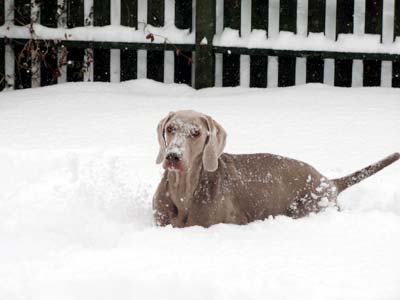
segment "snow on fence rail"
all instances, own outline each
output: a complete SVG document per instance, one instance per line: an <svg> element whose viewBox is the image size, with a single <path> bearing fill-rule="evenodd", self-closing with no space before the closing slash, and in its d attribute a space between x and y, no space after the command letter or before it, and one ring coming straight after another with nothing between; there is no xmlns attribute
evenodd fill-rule
<svg viewBox="0 0 400 300"><path fill-rule="evenodd" d="M121 81L138 78L149 78L159 81L191 84L197 88L213 86L237 86L266 87L287 86L309 82L320 82L340 86L387 86L400 87L400 37L400 5L400 0L196 0L2 0L0 4L0 89L8 86L16 89L47 85L69 81Z"/></svg>

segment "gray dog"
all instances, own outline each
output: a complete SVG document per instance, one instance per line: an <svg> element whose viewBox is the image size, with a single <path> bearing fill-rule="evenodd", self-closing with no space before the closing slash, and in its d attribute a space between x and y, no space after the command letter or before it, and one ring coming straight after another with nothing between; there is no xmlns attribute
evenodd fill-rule
<svg viewBox="0 0 400 300"><path fill-rule="evenodd" d="M400 153L395 153L378 162L345 177L331 180L325 177L309 165L300 161L271 154L253 154L235 155L222 153L226 142L226 131L209 116L193 111L179 111L169 113L159 124L157 129L160 148L156 163L163 163L165 172L153 199L153 205L156 223L161 226L170 224L175 227L184 227L196 225L207 227L219 223L246 224L255 220L262 220L269 216L284 215L296 218L305 216L312 212L318 212L330 206L336 206L337 195L347 188L372 175L400 158Z"/></svg>

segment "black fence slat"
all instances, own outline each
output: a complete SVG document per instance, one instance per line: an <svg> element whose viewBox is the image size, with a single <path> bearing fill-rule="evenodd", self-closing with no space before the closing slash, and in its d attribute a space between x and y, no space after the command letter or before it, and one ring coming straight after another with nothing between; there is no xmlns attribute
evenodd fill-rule
<svg viewBox="0 0 400 300"><path fill-rule="evenodd" d="M70 28L84 26L84 0L67 0L66 2L67 14L67 27Z"/></svg>
<svg viewBox="0 0 400 300"><path fill-rule="evenodd" d="M137 77L137 50L127 49L121 49L121 57L120 61L121 65L121 69L120 80L123 81L129 80L138 78Z"/></svg>
<svg viewBox="0 0 400 300"><path fill-rule="evenodd" d="M278 86L281 87L291 86L295 85L296 60L296 59L297 58L293 57L280 56L279 58L278 56Z"/></svg>
<svg viewBox="0 0 400 300"><path fill-rule="evenodd" d="M0 91L2 91L6 85L6 81L5 66L5 46L4 39L1 39L0 42Z"/></svg>
<svg viewBox="0 0 400 300"><path fill-rule="evenodd" d="M396 38L398 36L400 36L400 0L395 0L394 23L394 38Z"/></svg>
<svg viewBox="0 0 400 300"><path fill-rule="evenodd" d="M281 0L280 2L279 23L279 30L282 31L290 31L295 33L297 32L296 27L297 29L296 23L297 25L297 0Z"/></svg>
<svg viewBox="0 0 400 300"><path fill-rule="evenodd" d="M147 78L162 82L164 78L164 51L147 51ZM164 25L164 13L165 5L164 0L148 0L148 24L159 27Z"/></svg>
<svg viewBox="0 0 400 300"><path fill-rule="evenodd" d="M51 46L51 48L49 48L44 60L42 62L41 60L40 69L41 69L40 74L41 86L43 86L52 85L57 83L57 79L60 75L60 71L58 67L57 47L55 46Z"/></svg>
<svg viewBox="0 0 400 300"><path fill-rule="evenodd" d="M159 27L164 25L164 13L165 5L164 0L148 0L148 19L147 21L150 25Z"/></svg>
<svg viewBox="0 0 400 300"><path fill-rule="evenodd" d="M310 83L314 82L323 83L324 77L324 61L323 59L315 58L307 58L306 67L306 83Z"/></svg>
<svg viewBox="0 0 400 300"><path fill-rule="evenodd" d="M326 0L309 0L308 5L308 33L312 32L315 33L325 33L325 20ZM324 60L316 58L308 58L306 64L306 82L323 82L324 66Z"/></svg>
<svg viewBox="0 0 400 300"><path fill-rule="evenodd" d="M97 81L109 82L110 80L110 50L106 49L93 49L93 72L94 76L92 80Z"/></svg>
<svg viewBox="0 0 400 300"><path fill-rule="evenodd" d="M239 85L240 81L240 55L228 53L223 54L223 78L222 82L223 86L235 86ZM224 28L231 28L236 30L240 30L240 24L241 20L240 16L241 10L241 0L224 0Z"/></svg>
<svg viewBox="0 0 400 300"><path fill-rule="evenodd" d="M222 83L224 87L229 87L238 86L240 82L240 56L241 55L224 53L223 56L223 78Z"/></svg>
<svg viewBox="0 0 400 300"><path fill-rule="evenodd" d="M83 81L84 77L84 60L85 50L77 48L71 47L67 49L67 81L70 82ZM67 10L67 27L70 28L84 26L84 0L66 0Z"/></svg>
<svg viewBox="0 0 400 300"><path fill-rule="evenodd" d="M336 22L336 31L337 35L343 33L353 33L354 23L354 0L337 0Z"/></svg>
<svg viewBox="0 0 400 300"><path fill-rule="evenodd" d="M395 5L394 10L395 8L394 15L394 40L398 37L400 36L400 0L395 0ZM392 86L395 87L400 87L400 61L393 61L392 66Z"/></svg>
<svg viewBox="0 0 400 300"><path fill-rule="evenodd" d="M183 52L177 51L175 52L174 81L176 83L182 83L186 84L191 85L192 81L191 82L192 66L192 52Z"/></svg>
<svg viewBox="0 0 400 300"><path fill-rule="evenodd" d="M309 0L308 5L308 32L325 32L325 18L326 4L326 0Z"/></svg>
<svg viewBox="0 0 400 300"><path fill-rule="evenodd" d="M138 8L138 0L121 0L121 25L130 27L134 27L137 28L138 24L138 16L137 12Z"/></svg>
<svg viewBox="0 0 400 300"><path fill-rule="evenodd" d="M382 28L383 6L383 0L365 0L366 5L365 14L365 33L372 34L382 34Z"/></svg>
<svg viewBox="0 0 400 300"><path fill-rule="evenodd" d="M342 33L353 33L354 27L354 0L337 0L336 23L336 36ZM352 83L352 69L353 61L348 59L335 59L335 64L334 85L344 87L351 87Z"/></svg>
<svg viewBox="0 0 400 300"><path fill-rule="evenodd" d="M152 79L156 81L163 82L164 80L164 52L162 51L147 51L147 78Z"/></svg>
<svg viewBox="0 0 400 300"><path fill-rule="evenodd" d="M279 25L279 31L290 31L296 33L297 31L297 0L280 0ZM281 87L290 86L295 84L296 58L294 57L280 56L282 57L278 57L278 86Z"/></svg>
<svg viewBox="0 0 400 300"><path fill-rule="evenodd" d="M41 49L42 53L42 59L40 62L40 76L41 86L45 86L49 85L56 84L59 73L57 55L57 48L53 43L49 43L49 48ZM57 19L57 7L58 5L57 0L49 0L44 3L39 2L40 6L40 21L41 25L52 28L56 28L58 20Z"/></svg>
<svg viewBox="0 0 400 300"><path fill-rule="evenodd" d="M183 52L179 49L180 50L175 51L174 64L174 82L179 83L183 83L191 85L192 65L192 52L189 51ZM175 0L175 24L177 28L184 29L192 29L192 1L188 0Z"/></svg>
<svg viewBox="0 0 400 300"><path fill-rule="evenodd" d="M137 77L137 50L133 49L121 49L120 54L120 71L120 80L124 81L138 78ZM137 12L138 8L138 0L121 0L121 25L137 28L138 24L138 16Z"/></svg>
<svg viewBox="0 0 400 300"><path fill-rule="evenodd" d="M228 27L233 29L240 30L240 24L241 20L240 16L241 12L241 1L239 0L224 0L224 28Z"/></svg>
<svg viewBox="0 0 400 300"><path fill-rule="evenodd" d="M23 44L16 44L14 47L14 52L16 56L15 59L15 89L21 89L30 88L31 86L31 61L30 57L31 53L27 53L27 51L23 51L25 45Z"/></svg>
<svg viewBox="0 0 400 300"><path fill-rule="evenodd" d="M380 86L381 84L381 61L379 60L364 60L363 63L363 86Z"/></svg>
<svg viewBox="0 0 400 300"><path fill-rule="evenodd" d="M93 25L96 26L101 26L110 25L110 14L111 6L110 0L96 0L94 1L93 2Z"/></svg>
<svg viewBox="0 0 400 300"><path fill-rule="evenodd" d="M93 65L94 81L110 81L110 50L106 49L93 49ZM97 0L93 2L93 26L104 26L110 24L110 13L111 5L109 0Z"/></svg>
<svg viewBox="0 0 400 300"><path fill-rule="evenodd" d="M250 56L250 87L267 87L268 60L268 56Z"/></svg>
<svg viewBox="0 0 400 300"><path fill-rule="evenodd" d="M177 28L184 29L192 29L192 0L175 0L175 24Z"/></svg>
<svg viewBox="0 0 400 300"><path fill-rule="evenodd" d="M267 87L268 56L252 55L250 58L250 87ZM269 0L252 0L251 23L252 29L256 29L265 30L267 36L268 34L269 6Z"/></svg>
<svg viewBox="0 0 400 300"><path fill-rule="evenodd" d="M392 87L400 88L400 61L393 61L392 66Z"/></svg>
<svg viewBox="0 0 400 300"><path fill-rule="evenodd" d="M336 86L347 87L351 87L352 83L352 70L353 60L341 59L335 59L334 85Z"/></svg>
<svg viewBox="0 0 400 300"><path fill-rule="evenodd" d="M30 24L31 20L31 4L30 0L14 0L14 24L17 25L25 25Z"/></svg>
<svg viewBox="0 0 400 300"><path fill-rule="evenodd" d="M85 51L84 49L74 48L68 48L67 57L67 81L70 82L74 82L83 81L84 79L84 59Z"/></svg>
<svg viewBox="0 0 400 300"><path fill-rule="evenodd" d="M0 2L0 26L4 24L5 22L5 2L6 1L2 0Z"/></svg>
<svg viewBox="0 0 400 300"><path fill-rule="evenodd" d="M4 39L1 39L0 42L0 90L1 92L4 88L6 84L5 64L5 46ZM0 26L4 24L5 20L4 9L4 1L0 1Z"/></svg>
<svg viewBox="0 0 400 300"><path fill-rule="evenodd" d="M267 85L268 56L252 55L254 56L250 56L250 87L266 87ZM251 21L251 25L252 29L258 29L265 30L268 36L269 5L269 1L263 0L253 0L252 3Z"/></svg>
<svg viewBox="0 0 400 300"><path fill-rule="evenodd" d="M252 2L251 23L252 29L258 29L265 30L267 34L268 33L268 29L269 0L253 0Z"/></svg>
<svg viewBox="0 0 400 300"><path fill-rule="evenodd" d="M57 19L57 11L58 5L57 0L47 0L43 2L38 2L40 6L40 24L44 26L52 28L56 28L58 20Z"/></svg>

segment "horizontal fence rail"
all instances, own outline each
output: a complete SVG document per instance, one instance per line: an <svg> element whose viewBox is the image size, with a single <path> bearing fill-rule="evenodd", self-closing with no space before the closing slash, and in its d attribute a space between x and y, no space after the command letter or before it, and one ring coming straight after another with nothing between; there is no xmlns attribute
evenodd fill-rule
<svg viewBox="0 0 400 300"><path fill-rule="evenodd" d="M72 81L107 81L116 82L139 78L147 78L168 83L184 83L199 88L216 86L281 87L314 82L346 87L367 86L400 87L400 0L56 0L37 1L32 0L1 0L0 5L0 89L17 89L43 86Z"/></svg>

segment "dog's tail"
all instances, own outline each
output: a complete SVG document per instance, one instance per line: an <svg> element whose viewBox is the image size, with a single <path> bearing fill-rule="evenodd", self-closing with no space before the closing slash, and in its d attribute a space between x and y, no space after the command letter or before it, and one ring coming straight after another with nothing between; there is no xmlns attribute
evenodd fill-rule
<svg viewBox="0 0 400 300"><path fill-rule="evenodd" d="M351 186L367 178L381 170L396 161L400 159L400 153L396 152L379 161L349 175L341 178L333 179L332 181L336 186L338 193L339 193Z"/></svg>

